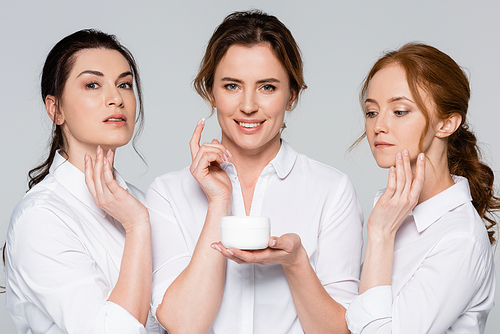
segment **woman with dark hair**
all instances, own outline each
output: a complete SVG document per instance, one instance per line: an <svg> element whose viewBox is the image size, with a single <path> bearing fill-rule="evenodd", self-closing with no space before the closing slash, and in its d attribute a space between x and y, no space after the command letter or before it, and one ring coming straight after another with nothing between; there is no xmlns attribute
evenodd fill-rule
<svg viewBox="0 0 500 334"><path fill-rule="evenodd" d="M453 59L435 48L424 44L409 43L396 51L387 53L377 61L365 79L360 98L365 115L365 133L374 157L380 167L389 169L387 188L379 194L378 200L367 222L368 236L359 295L349 306L346 317L351 333L483 333L489 311L493 306L495 283L495 272L491 246L494 242L495 212L500 209L500 201L493 191L494 174L488 166L481 162L475 136L468 128L466 120L470 91L468 79Z"/></svg>
<svg viewBox="0 0 500 334"><path fill-rule="evenodd" d="M49 52L42 72L41 91L46 110L54 125L49 156L44 163L30 171L29 191L15 208L10 220L5 249L6 281L6 307L19 333L146 333L146 326L152 332L158 331L158 324L148 324L152 269L151 252L151 234L148 211L141 203L143 195L138 189L126 183L113 167L115 150L129 142L133 135L137 120L140 132L143 116L141 87L136 63L130 52L117 41L116 37L94 30L80 30L62 39ZM139 107L137 116L134 85L139 99Z"/></svg>
<svg viewBox="0 0 500 334"><path fill-rule="evenodd" d="M174 333L282 333L325 332L346 333L345 308L357 294L362 244L362 213L353 186L346 175L296 152L281 137L285 116L296 104L301 91L305 88L300 51L291 33L276 17L257 11L231 13L214 32L209 42L194 85L199 94L214 108L222 131L221 141L215 139L200 146L200 139L204 124L203 119L198 123L190 143L192 158L191 168L158 177L147 192L147 204L150 211L153 231L153 312L167 331ZM224 247L220 241L220 223L222 216L242 216L265 216L270 218L272 234L282 236L270 238L267 248L253 252Z"/></svg>

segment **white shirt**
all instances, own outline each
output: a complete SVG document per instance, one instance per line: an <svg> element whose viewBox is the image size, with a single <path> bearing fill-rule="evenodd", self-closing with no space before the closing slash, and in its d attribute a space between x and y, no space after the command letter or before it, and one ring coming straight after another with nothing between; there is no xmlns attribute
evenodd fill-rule
<svg viewBox="0 0 500 334"><path fill-rule="evenodd" d="M271 217L271 235L278 236L291 232L300 236L311 263L325 289L338 302L346 307L357 294L359 283L359 271L362 248L362 212L353 187L347 176L332 168L298 154L283 140L279 153L263 170L256 184L250 215ZM153 276L152 311L154 315L168 287L189 263L206 218L208 204L207 198L187 168L178 172L170 173L157 178L150 187L146 196L146 203L150 210L153 233ZM228 260L225 288L221 307L210 333L303 333L295 308L285 275L281 265L261 265L247 264L241 265ZM231 163L224 163L222 167L228 175L232 183L232 215L245 216L245 211L241 188L235 168Z"/></svg>
<svg viewBox="0 0 500 334"><path fill-rule="evenodd" d="M125 232L121 224L95 205L94 201L86 186L83 173L57 153L45 179L30 190L13 211L6 239L6 301L5 306L19 333L131 333L147 333L143 325L122 307L107 300L117 281L125 242ZM141 201L144 197L139 190L125 183L119 174L115 171L115 178L120 185ZM147 325L150 333L159 332L158 323Z"/></svg>
<svg viewBox="0 0 500 334"><path fill-rule="evenodd" d="M454 176L455 185L415 207L412 213L404 221L396 234L392 278L392 285L373 288L358 296L348 309L346 316L349 328L354 333L392 333L396 334L429 333L483 333L488 314L494 304L495 281L494 260L485 226L473 206L467 179L462 177Z"/></svg>

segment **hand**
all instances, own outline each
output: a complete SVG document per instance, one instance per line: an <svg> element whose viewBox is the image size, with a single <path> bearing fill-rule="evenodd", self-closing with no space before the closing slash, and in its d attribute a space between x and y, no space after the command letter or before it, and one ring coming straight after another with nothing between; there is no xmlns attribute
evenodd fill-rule
<svg viewBox="0 0 500 334"><path fill-rule="evenodd" d="M204 127L204 121L203 119L198 122L190 142L190 147L192 159L192 163L190 169L191 173L200 185L210 202L214 200L221 199L226 201L230 199L232 194L232 187L230 179L220 165L227 160L228 156L231 157L231 153L216 139L213 139L211 143L205 143L200 146L201 133Z"/></svg>
<svg viewBox="0 0 500 334"><path fill-rule="evenodd" d="M398 153L396 157L396 168L392 167L390 168L387 187L375 206L368 220L367 227L370 232L380 233L381 236L389 236L394 237L401 224L404 220L417 204L425 179L425 157L423 153L419 154L416 164L416 172L414 177L412 171L408 151L405 149L402 154Z"/></svg>
<svg viewBox="0 0 500 334"><path fill-rule="evenodd" d="M127 232L142 224L149 224L149 214L144 205L119 185L114 179L112 170L114 154L110 149L105 157L102 148L98 147L95 164L92 163L92 159L89 155L85 155L85 181L88 188L94 199L96 205L105 211L120 222Z"/></svg>
<svg viewBox="0 0 500 334"><path fill-rule="evenodd" d="M292 266L303 259L304 255L307 259L307 255L300 238L297 234L289 233L290 234L285 234L280 237L271 237L269 240L268 247L261 250L253 250L249 251L232 248L227 249L221 242L212 243L212 248L218 251L227 258L240 264L246 264L253 263L262 265L275 264L280 264L284 266Z"/></svg>

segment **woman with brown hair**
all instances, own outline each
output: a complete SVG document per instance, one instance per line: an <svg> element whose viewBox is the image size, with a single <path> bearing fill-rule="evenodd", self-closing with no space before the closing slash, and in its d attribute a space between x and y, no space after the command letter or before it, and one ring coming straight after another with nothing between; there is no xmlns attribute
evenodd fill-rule
<svg viewBox="0 0 500 334"><path fill-rule="evenodd" d="M276 17L257 11L231 13L214 32L209 42L194 85L199 94L215 108L223 138L199 145L204 121L198 123L190 143L192 158L192 167L157 178L147 192L147 204L151 214L153 233L153 312L169 333L259 333L348 332L345 321L345 308L357 293L362 244L362 213L352 185L346 175L296 152L281 137L285 114L295 106L301 91L305 88L300 51L291 33ZM267 249L252 251L227 248L221 243L220 225L221 217L230 215L241 216L265 216L271 219L272 234L282 236L270 238Z"/></svg>
<svg viewBox="0 0 500 334"><path fill-rule="evenodd" d="M481 162L475 136L469 129L466 120L470 91L468 79L453 59L435 48L424 44L409 43L396 51L387 53L377 61L365 79L360 98L365 115L365 133L374 157L380 167L389 169L387 188L381 193L367 223L368 237L358 297L350 304L346 316L349 329L354 333L483 333L488 314L493 306L495 283L494 263L491 246L494 242L495 213L500 207L500 202L493 189L494 174L488 166Z"/></svg>
<svg viewBox="0 0 500 334"><path fill-rule="evenodd" d="M147 333L159 332L158 324L149 322L149 307L152 270L151 247L151 230L148 211L141 202L144 198L144 194L124 180L113 167L116 149L127 144L132 138L137 125L140 132L143 115L141 87L137 65L131 53L119 43L116 37L93 29L79 30L63 38L49 52L42 71L41 94L48 115L54 123L49 155L45 162L30 171L29 190L13 211L6 239L5 254L6 286L6 307L19 333ZM139 100L137 107L135 91Z"/></svg>

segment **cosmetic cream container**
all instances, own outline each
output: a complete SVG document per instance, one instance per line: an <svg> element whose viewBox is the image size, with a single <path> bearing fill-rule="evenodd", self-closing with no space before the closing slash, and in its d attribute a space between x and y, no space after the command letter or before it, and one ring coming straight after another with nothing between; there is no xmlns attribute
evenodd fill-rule
<svg viewBox="0 0 500 334"><path fill-rule="evenodd" d="M268 217L238 216L227 216L222 217L220 226L221 230L221 243L227 248L233 247L244 250L254 250L267 248L270 236L270 220Z"/></svg>

